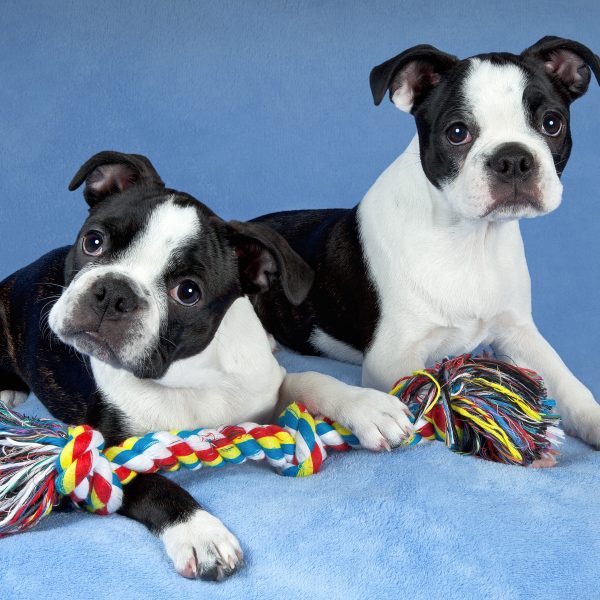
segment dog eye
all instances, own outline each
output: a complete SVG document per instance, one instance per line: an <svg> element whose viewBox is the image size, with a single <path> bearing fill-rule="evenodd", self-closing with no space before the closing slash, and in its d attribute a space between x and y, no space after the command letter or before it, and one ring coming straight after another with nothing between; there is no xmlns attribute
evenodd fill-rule
<svg viewBox="0 0 600 600"><path fill-rule="evenodd" d="M543 133L549 136L554 137L558 136L561 132L563 127L563 122L562 118L558 113L550 111L545 114L542 121L542 129Z"/></svg>
<svg viewBox="0 0 600 600"><path fill-rule="evenodd" d="M103 250L104 237L102 233L95 230L93 230L88 232L83 236L82 241L82 248L83 252L87 255L96 257L101 255Z"/></svg>
<svg viewBox="0 0 600 600"><path fill-rule="evenodd" d="M463 123L458 122L451 125L446 131L446 135L449 142L453 145L460 145L468 143L472 141L472 137L467 126Z"/></svg>
<svg viewBox="0 0 600 600"><path fill-rule="evenodd" d="M193 306L201 299L201 292L199 286L193 281L189 279L185 279L169 291L169 295L180 304L186 306Z"/></svg>

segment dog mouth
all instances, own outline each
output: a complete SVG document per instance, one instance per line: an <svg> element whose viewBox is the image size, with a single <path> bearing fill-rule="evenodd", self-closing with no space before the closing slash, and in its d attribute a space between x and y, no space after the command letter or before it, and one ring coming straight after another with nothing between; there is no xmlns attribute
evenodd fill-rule
<svg viewBox="0 0 600 600"><path fill-rule="evenodd" d="M492 203L480 217L485 218L489 216L494 216L510 218L518 218L519 216L530 215L532 212L539 213L543 212L543 205L539 198L532 194L516 191L500 196L495 196Z"/></svg>
<svg viewBox="0 0 600 600"><path fill-rule="evenodd" d="M97 331L85 331L72 332L69 336L71 344L80 352L98 359L114 366L122 366L116 354L108 340Z"/></svg>
<svg viewBox="0 0 600 600"><path fill-rule="evenodd" d="M113 343L98 331L81 330L70 334L65 341L79 352L86 355L94 358L117 369L121 369L129 372L139 379L157 379L163 376L168 367L168 363L164 361L149 360L143 361L131 361L124 359L118 349L114 347Z"/></svg>

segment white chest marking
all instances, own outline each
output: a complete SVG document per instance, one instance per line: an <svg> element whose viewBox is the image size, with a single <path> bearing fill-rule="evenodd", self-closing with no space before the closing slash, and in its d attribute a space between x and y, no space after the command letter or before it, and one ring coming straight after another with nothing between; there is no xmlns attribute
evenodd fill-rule
<svg viewBox="0 0 600 600"><path fill-rule="evenodd" d="M530 313L530 284L518 222L514 221L492 222L462 219L456 216L440 191L429 183L420 167L414 163L419 141L415 138L405 153L381 175L359 206L358 219L365 258L378 291L381 315L371 350L378 355L394 354L393 347L420 344L420 360L474 349L478 344L487 342L496 317L506 311Z"/></svg>
<svg viewBox="0 0 600 600"><path fill-rule="evenodd" d="M249 300L244 297L236 300L226 314L209 346L198 355L173 363L163 378L157 381L137 379L129 372L92 359L92 366L96 382L106 401L114 405L127 416L128 422L137 434L160 430L217 426L252 421L262 422L271 418L277 402L279 389L285 373L272 354L268 338Z"/></svg>

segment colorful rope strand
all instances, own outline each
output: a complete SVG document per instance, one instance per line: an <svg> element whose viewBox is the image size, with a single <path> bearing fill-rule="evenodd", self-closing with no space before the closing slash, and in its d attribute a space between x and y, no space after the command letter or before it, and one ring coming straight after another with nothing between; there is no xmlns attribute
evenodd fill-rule
<svg viewBox="0 0 600 600"><path fill-rule="evenodd" d="M475 358L468 354L445 360L431 368L400 379L390 393L406 403L414 416L416 432L408 444L416 444L423 440L441 440L454 452L477 456L493 461L526 466L550 454L554 454L564 434L557 426L560 418L554 413L555 402L547 397L542 379L534 372L496 359L481 357Z"/></svg>
<svg viewBox="0 0 600 600"><path fill-rule="evenodd" d="M356 437L340 425L328 419L314 419L301 404L292 404L282 414L277 425L259 425L252 423L216 428L150 433L141 437L131 437L117 446L106 448L101 434L87 426L68 427L46 419L27 418L0 405L0 537L27 529L48 514L61 496L68 496L76 504L98 514L109 514L117 511L122 503L122 487L140 473L171 472L181 469L196 470L202 467L221 467L227 464L240 464L248 460L265 460L284 476L303 477L318 472L329 450L346 450L360 445Z"/></svg>
<svg viewBox="0 0 600 600"><path fill-rule="evenodd" d="M52 420L23 417L0 403L0 537L27 529L49 514L62 496L67 496L76 504L99 514L109 514L118 510L122 502L123 487L138 474L239 464L249 460L265 460L283 475L293 477L308 476L318 472L329 450L346 450L359 446L359 441L351 432L329 419L313 418L301 404L292 404L282 414L277 425L244 424L210 429L150 433L141 437L131 437L117 446L105 448L102 434L85 425L68 427ZM452 451L510 464L526 465L555 452L563 432L557 429L558 417L553 411L554 402L546 398L543 383L536 374L501 361L462 355L400 380L391 392L408 405L415 418L416 432L406 444L432 439L443 440Z"/></svg>

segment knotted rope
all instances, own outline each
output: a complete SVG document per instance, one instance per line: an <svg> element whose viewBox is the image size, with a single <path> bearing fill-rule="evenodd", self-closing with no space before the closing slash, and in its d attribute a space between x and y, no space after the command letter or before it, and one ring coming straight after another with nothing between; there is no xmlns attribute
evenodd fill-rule
<svg viewBox="0 0 600 600"><path fill-rule="evenodd" d="M67 496L76 504L98 514L109 514L118 510L122 503L123 487L138 474L239 464L249 460L265 460L286 477L304 477L318 472L329 450L346 450L360 446L358 439L341 425L326 418L315 418L300 404L291 404L282 414L276 426L245 423L239 425L155 433L129 438L117 446L106 448L101 433L85 425L69 427L52 420L26 417L0 404L0 537L27 529L49 514L62 496ZM411 445L426 439L441 439L452 451L512 464L526 465L555 452L563 432L556 428L558 417L553 411L554 402L546 398L543 383L535 373L500 361L466 355L443 361L434 367L400 380L391 392L407 405L414 416L416 433L405 443Z"/></svg>

